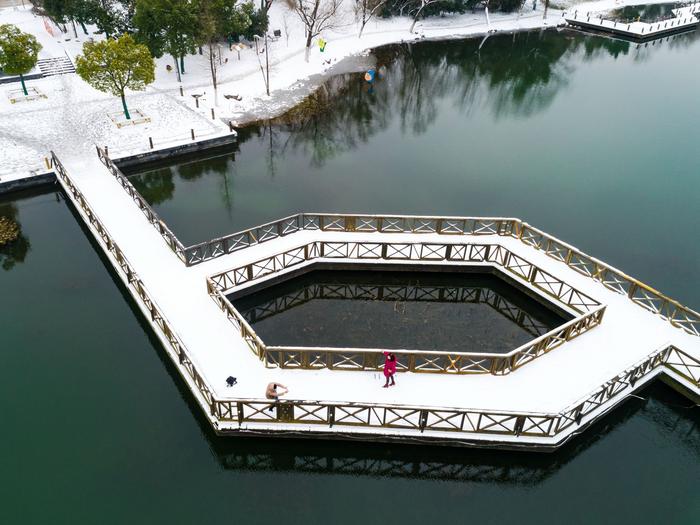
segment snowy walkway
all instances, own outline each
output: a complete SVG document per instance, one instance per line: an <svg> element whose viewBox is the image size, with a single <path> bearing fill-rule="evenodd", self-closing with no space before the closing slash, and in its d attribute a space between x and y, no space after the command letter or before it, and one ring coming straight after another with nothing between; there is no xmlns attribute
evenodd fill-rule
<svg viewBox="0 0 700 525"><path fill-rule="evenodd" d="M700 5L693 4L689 6L673 9L673 17L665 20L651 23L642 21L622 22L603 18L603 13L580 12L576 9L566 14L564 18L571 26L638 40L646 40L660 38L667 35L691 30L700 25Z"/></svg>
<svg viewBox="0 0 700 525"><path fill-rule="evenodd" d="M187 268L176 256L95 154L66 157L64 164L71 181L83 195L111 238L120 248L183 343L193 363L217 400L261 399L267 382L278 381L290 387L289 400L383 404L543 414L559 413L589 395L616 375L658 350L673 345L700 361L700 337L689 334L591 279L514 238L496 235L478 236L449 236L433 234L335 232L312 230L301 231ZM608 306L602 324L506 376L399 373L397 388L382 389L378 373L370 372L318 370L314 371L265 368L207 293L205 281L207 277L316 240L351 241L493 243L502 245ZM210 418L220 429L277 430L300 430L300 425L275 421L243 424ZM308 425L305 431L348 432L343 426ZM382 435L406 435L410 430L381 428ZM225 378L230 375L237 377L239 383L233 388L227 388ZM539 438L501 436L502 440L535 440ZM700 389L687 382L686 386L700 394ZM376 432L363 427L355 433ZM620 401L619 397L611 399L611 405ZM200 402L206 410L206 403L198 396Z"/></svg>

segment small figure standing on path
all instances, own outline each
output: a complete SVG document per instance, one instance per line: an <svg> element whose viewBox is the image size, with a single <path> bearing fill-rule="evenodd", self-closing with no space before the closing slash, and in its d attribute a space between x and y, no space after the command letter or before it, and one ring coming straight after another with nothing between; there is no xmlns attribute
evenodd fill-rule
<svg viewBox="0 0 700 525"><path fill-rule="evenodd" d="M389 352L383 352L385 359L384 368L383 372L385 376L386 382L383 388L386 388L390 386L395 386L394 376L396 372L396 358L394 354ZM391 384L388 382L391 381Z"/></svg>
<svg viewBox="0 0 700 525"><path fill-rule="evenodd" d="M265 394L267 399L274 400L276 403L279 399L279 396L284 395L289 391L287 387L279 383L272 382L268 384L266 390ZM272 411L274 407L273 403L267 410Z"/></svg>

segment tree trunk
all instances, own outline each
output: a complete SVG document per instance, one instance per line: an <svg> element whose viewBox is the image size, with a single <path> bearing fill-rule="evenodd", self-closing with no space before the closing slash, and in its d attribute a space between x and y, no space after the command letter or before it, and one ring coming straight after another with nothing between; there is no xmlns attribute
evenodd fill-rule
<svg viewBox="0 0 700 525"><path fill-rule="evenodd" d="M363 31L365 26L367 22L363 19L361 22L361 25L358 37L359 40L362 36Z"/></svg>
<svg viewBox="0 0 700 525"><path fill-rule="evenodd" d="M74 33L74 37L77 39L78 38L76 26L75 21L74 19L71 19L71 21Z"/></svg>
<svg viewBox="0 0 700 525"><path fill-rule="evenodd" d="M214 91L214 105L218 107L218 89L217 85L216 64L213 48L213 44L211 41L208 45L209 56L210 68L212 79Z"/></svg>
<svg viewBox="0 0 700 525"><path fill-rule="evenodd" d="M178 82L181 82L181 75L177 57L173 55L174 62L176 67L175 67L177 74L177 78Z"/></svg>
<svg viewBox="0 0 700 525"><path fill-rule="evenodd" d="M411 26L409 30L409 33L413 33L414 29L414 28L423 9L422 6L416 13L416 15L415 15Z"/></svg>
<svg viewBox="0 0 700 525"><path fill-rule="evenodd" d="M270 78L269 62L268 47L268 40L267 33L265 33L265 48L266 70L266 90L268 97L270 94L270 84L269 86Z"/></svg>
<svg viewBox="0 0 700 525"><path fill-rule="evenodd" d="M81 22L83 21L79 22L83 31L84 31L84 34L87 35L89 34L87 29L84 23L85 22Z"/></svg>
<svg viewBox="0 0 700 525"><path fill-rule="evenodd" d="M131 120L131 119L126 102L124 93L122 91L121 95L121 99L123 106L124 113L127 120Z"/></svg>
<svg viewBox="0 0 700 525"><path fill-rule="evenodd" d="M24 78L22 74L20 74L20 79L23 92L25 96L28 96L28 92L25 83Z"/></svg>
<svg viewBox="0 0 700 525"><path fill-rule="evenodd" d="M307 35L306 45L305 52L305 60L308 64L309 61L310 55L310 50L312 42L313 37L311 32L308 32Z"/></svg>
<svg viewBox="0 0 700 525"><path fill-rule="evenodd" d="M184 57L182 54L180 57L180 69L181 73L185 73L184 61Z"/></svg>

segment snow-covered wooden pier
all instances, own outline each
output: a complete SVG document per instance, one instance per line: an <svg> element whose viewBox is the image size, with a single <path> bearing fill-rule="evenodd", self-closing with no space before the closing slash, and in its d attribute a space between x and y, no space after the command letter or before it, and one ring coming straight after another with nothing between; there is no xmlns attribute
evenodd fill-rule
<svg viewBox="0 0 700 525"><path fill-rule="evenodd" d="M689 5L677 8L672 10L673 16L666 19L653 22L635 21L619 21L604 18L604 13L580 12L576 10L565 13L564 18L569 26L608 34L637 41L651 40L674 34L693 30L697 28L700 23L700 4L694 2Z"/></svg>
<svg viewBox="0 0 700 525"><path fill-rule="evenodd" d="M73 156L64 163L52 153L57 176L71 202L151 326L213 428L220 434L261 434L550 450L559 446L620 403L632 392L659 376L693 399L700 399L700 315L617 270L514 218L431 217L301 214L190 247L184 247L102 150L97 155ZM569 314L572 320L504 354L486 354L473 347L460 352L397 351L400 371L395 388L381 389L379 349L271 347L260 338L227 299L227 294L321 265L343 264L422 268L451 266L495 272ZM290 393L274 405L263 396L267 384L273 380L288 385ZM226 385L229 375L238 378L234 387Z"/></svg>

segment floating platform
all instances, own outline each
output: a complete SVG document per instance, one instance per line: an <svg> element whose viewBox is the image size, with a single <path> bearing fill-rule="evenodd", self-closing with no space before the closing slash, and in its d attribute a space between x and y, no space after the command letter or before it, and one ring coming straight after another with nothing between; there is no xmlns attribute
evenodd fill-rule
<svg viewBox="0 0 700 525"><path fill-rule="evenodd" d="M631 393L660 376L690 397L700 397L700 315L616 269L519 220L511 218L437 217L325 214L300 214L190 247L183 245L106 154L98 149L98 155L65 156L64 163L52 153L57 176L71 202L154 331L216 433L224 435L295 436L506 448L548 451L557 448L624 401ZM572 320L504 354L486 354L470 347L461 352L396 351L399 363L396 387L383 389L381 349L278 347L267 345L226 298L231 293L267 284L322 265L463 270L495 271L544 301L548 301L570 314ZM265 387L272 380L289 386L289 394L276 403L264 398ZM226 386L229 375L238 378L234 387ZM439 323L427 329L441 330Z"/></svg>
<svg viewBox="0 0 700 525"><path fill-rule="evenodd" d="M610 35L634 41L644 41L651 40L674 34L695 30L700 24L700 4L693 3L689 5L672 10L673 17L655 22L645 22L641 21L623 22L604 18L602 13L580 13L576 11L563 15L567 24L573 27Z"/></svg>

